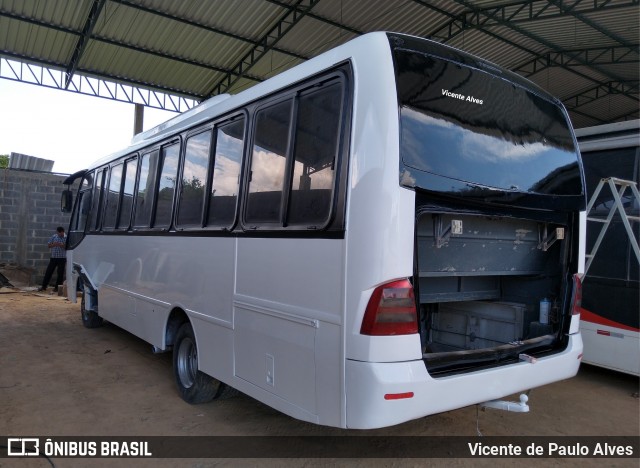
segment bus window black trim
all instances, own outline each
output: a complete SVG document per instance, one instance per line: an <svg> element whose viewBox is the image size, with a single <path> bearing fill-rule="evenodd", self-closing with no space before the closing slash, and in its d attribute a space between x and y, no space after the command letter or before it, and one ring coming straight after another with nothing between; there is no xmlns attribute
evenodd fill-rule
<svg viewBox="0 0 640 468"><path fill-rule="evenodd" d="M150 159L152 153L156 151L160 152L160 145L154 145L139 151L138 166L136 177L135 190L132 213L131 220L131 225L130 230L134 232L145 230L148 230L151 223L151 214L149 220L149 225L145 226L137 226L135 223L138 210L137 208L138 200L140 179L142 164L142 162L145 156L149 156ZM153 203L152 205L152 211L153 209Z"/></svg>
<svg viewBox="0 0 640 468"><path fill-rule="evenodd" d="M160 150L159 157L162 164L158 164L157 171L157 175L155 184L153 210L152 215L151 225L150 229L154 230L169 231L174 228L174 223L176 212L176 193L178 184L178 180L174 181L174 186L172 198L170 206L169 221L166 226L156 226L157 210L161 177L165 164L165 158L163 153L166 148L176 145L178 146L178 157L176 171L176 179L178 177L180 166L180 161L184 151L184 139L182 134L175 136L160 146Z"/></svg>
<svg viewBox="0 0 640 468"><path fill-rule="evenodd" d="M326 231L334 228L337 220L341 229L344 222L344 212L338 221L336 215L339 211L344 211L346 202L345 197L341 196L346 190L346 175L342 179L342 171L346 172L348 165L351 122L352 88L352 72L350 62L346 62L328 71L273 94L247 107L250 111L251 118L249 139L246 145L245 168L242 178L244 185L242 192L240 224L241 229L248 232L265 231L287 232L292 231ZM290 167L289 161L292 157L292 144L294 139L290 134L295 132L295 116L297 109L299 95L334 83L338 81L341 85L342 99L339 115L340 121L338 128L338 142L334 159L334 168L335 172L332 187L331 199L327 218L321 225L297 224L286 225L286 213L281 209L279 222L261 223L250 223L245 220L251 168L252 150L255 139L256 115L261 110L288 100L293 99L289 133L289 138L286 158L285 179L282 194L284 203L288 206L290 202L289 196L290 188L287 183L288 174Z"/></svg>
<svg viewBox="0 0 640 468"><path fill-rule="evenodd" d="M298 91L296 102L296 108L298 99L302 96L314 93L326 86L331 86L335 83L340 83L340 108L338 114L339 123L337 131L337 138L331 167L334 172L326 221L318 225L310 225L306 223L291 223L287 226L288 211L284 214L283 225L284 229L293 229L324 230L328 228L333 222L336 208L336 193L346 192L345 186L341 185L339 181L341 162L349 159L349 146L343 147L344 140L349 141L347 131L351 128L347 124L348 117L350 116L349 108L350 102L348 92L349 81L347 76L344 72L339 71L340 76L336 80L334 76L330 75L326 80L322 81L311 87ZM292 156L291 161L289 189L287 199L287 207L290 207L291 184L293 183L294 161ZM295 146L295 137L292 143Z"/></svg>
<svg viewBox="0 0 640 468"><path fill-rule="evenodd" d="M139 231L111 231L87 233L86 235L97 236L112 236L171 237L216 238L236 238L241 239L245 238L284 239L345 239L345 230L294 230L286 231L282 230L260 231L248 231L236 230L232 231L220 230L187 230L179 231L141 230Z"/></svg>
<svg viewBox="0 0 640 468"><path fill-rule="evenodd" d="M206 212L207 198L206 196L210 177L212 158L212 146L215 139L214 135L216 126L211 121L205 124L189 131L184 134L184 147L180 155L176 188L177 194L177 199L175 205L175 218L174 223L176 231L191 230L198 230L203 228L204 224L204 217ZM199 223L179 224L179 219L180 209L183 201L184 185L184 167L186 163L187 149L188 143L191 138L202 134L208 132L212 132L209 141L209 152L207 160L207 173L205 176L205 180L203 198L203 205L201 210Z"/></svg>
<svg viewBox="0 0 640 468"><path fill-rule="evenodd" d="M241 223L243 230L253 231L259 228L270 229L282 229L282 200L284 197L284 180L286 177L286 166L289 156L294 108L295 104L295 99L294 91L282 92L270 98L258 103L251 110L250 135L246 145L246 152L244 157L246 157L245 172L242 178L245 181L242 193L242 198ZM249 191L253 173L252 169L253 157L253 150L255 143L257 128L257 114L262 111L279 105L289 101L291 102L291 108L289 116L289 126L287 132L287 145L285 157L285 168L281 188L281 196L279 214L279 220L271 222L249 223L246 218L249 202Z"/></svg>
<svg viewBox="0 0 640 468"><path fill-rule="evenodd" d="M209 230L232 231L238 226L239 218L240 203L242 198L243 184L243 175L247 161L249 132L250 118L248 110L244 108L238 113L217 122L215 126L214 139L212 148L213 162L209 176L209 192L206 198L207 206L204 219L204 228ZM216 147L217 149L217 130L222 127L233 124L241 120L243 121L243 135L240 165L240 169L238 177L238 191L235 203L233 221L227 226L213 226L208 225L208 221L211 199L210 194L212 187L215 174L215 163L217 156Z"/></svg>
<svg viewBox="0 0 640 468"><path fill-rule="evenodd" d="M345 225L348 173L353 91L353 72L351 62L347 60L309 78L306 78L287 87L228 111L205 122L201 122L168 137L101 165L86 171L96 174L92 190L92 207L84 234L133 235L161 234L172 235L179 233L196 236L217 236L262 237L343 238ZM274 103L286 96L291 97L338 78L342 85L342 98L338 142L333 164L335 171L328 218L323 226L296 225L283 226L276 223L271 227L260 226L258 230L245 225L243 221L250 168L251 144L253 140L252 128L256 110L269 102ZM244 119L243 146L238 188L233 223L229 226L206 226L210 200L207 192L201 226L176 226L178 207L178 192L181 181L187 137L212 128L212 153L216 149L215 134L217 128L240 119ZM157 205L157 196L161 166L157 165L155 173L147 175L155 177L151 213L148 226L135 226L142 161L145 156L157 151L160 158L162 148L180 141L180 148L177 175L180 179L176 183L172 202L171 221L169 227L154 227ZM121 161L125 162L137 157L133 200L129 225L103 231L105 185L109 169ZM101 178L101 187L98 195L97 212L94 217L93 200L96 196L99 174ZM215 158L207 176L207 191L212 185Z"/></svg>
<svg viewBox="0 0 640 468"><path fill-rule="evenodd" d="M121 206L122 190L124 177L124 166L125 162L124 159L118 159L110 164L108 168L108 175L106 184L107 188L106 194L104 202L102 230L105 231L111 231L116 230L116 228L119 217ZM113 169L119 165L122 165L122 172L117 194L116 211L113 226L105 226L105 220L107 209L109 206L109 198L111 178Z"/></svg>
<svg viewBox="0 0 640 468"><path fill-rule="evenodd" d="M160 231L167 232L174 229L174 221L176 213L176 196L178 181L176 181L171 206L171 212L170 221L168 226L158 227L154 226L156 216L159 180L164 164L164 159L162 159L162 164L158 163L155 171L154 178L155 176L151 213L148 226L135 226L134 223L137 210L137 204L139 188L140 174L140 167L144 156L151 155L154 151L158 151L159 162L162 157L162 152L164 148L175 144L179 144L178 165L176 172L176 178L180 172L180 167L183 151L184 133L173 135L163 141L141 150L138 165L138 169L136 177L134 204L134 209L132 212L132 231Z"/></svg>
<svg viewBox="0 0 640 468"><path fill-rule="evenodd" d="M120 203L116 221L115 230L120 231L128 231L131 227L133 221L133 217L136 191L138 175L139 153L133 153L125 156L123 163L123 178L121 186ZM127 170L129 167L129 163L135 159L136 177L134 184L131 204L132 204L128 221L126 225L121 225L122 201L124 198L124 189L126 184Z"/></svg>
<svg viewBox="0 0 640 468"><path fill-rule="evenodd" d="M93 200L92 203L92 212L88 223L93 225L90 228L90 232L100 232L102 229L102 220L104 209L103 210L104 202L104 194L105 192L104 188L107 177L107 172L110 166L106 165L101 167L96 168L96 182L93 189L94 197L97 195L95 219L93 215ZM100 180L100 185L98 188L98 180ZM99 191L99 193L95 193Z"/></svg>
<svg viewBox="0 0 640 468"><path fill-rule="evenodd" d="M68 234L66 238L65 250L72 250L80 244L89 231L91 219L91 209L93 202L93 197L95 186L95 177L94 179L95 170L83 170L77 172L64 181L70 180L69 186L79 177L81 178L77 189L68 227ZM77 229L78 222L81 215L80 210L80 204L82 200L88 193L91 197L90 206L90 210L85 221L82 231ZM91 183L90 187L83 190L83 185L85 180Z"/></svg>

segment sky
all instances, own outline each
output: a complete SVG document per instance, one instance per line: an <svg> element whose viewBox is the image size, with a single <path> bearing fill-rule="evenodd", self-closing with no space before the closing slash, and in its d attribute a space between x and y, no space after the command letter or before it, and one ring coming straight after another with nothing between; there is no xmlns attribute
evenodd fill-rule
<svg viewBox="0 0 640 468"><path fill-rule="evenodd" d="M92 162L128 146L133 135L134 113L134 104L108 100L91 96L4 79L0 79L0 154L20 153L54 161L53 172L70 174L87 167ZM143 130L147 130L179 114L158 109L145 108Z"/></svg>

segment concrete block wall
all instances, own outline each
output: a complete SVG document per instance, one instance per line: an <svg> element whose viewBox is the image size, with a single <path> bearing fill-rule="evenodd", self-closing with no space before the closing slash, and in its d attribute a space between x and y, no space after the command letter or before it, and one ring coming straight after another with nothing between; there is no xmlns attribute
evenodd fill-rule
<svg viewBox="0 0 640 468"><path fill-rule="evenodd" d="M55 232L56 226L63 226L67 231L71 214L62 213L60 209L61 192L66 186L62 183L66 175L9 169L0 169L0 264L16 264L31 272L30 284L37 285L41 282L50 258L50 254L47 244L48 240Z"/></svg>

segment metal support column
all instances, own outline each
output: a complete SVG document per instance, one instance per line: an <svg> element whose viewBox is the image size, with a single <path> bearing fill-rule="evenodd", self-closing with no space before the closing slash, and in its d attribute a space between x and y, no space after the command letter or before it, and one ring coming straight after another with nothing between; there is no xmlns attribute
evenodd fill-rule
<svg viewBox="0 0 640 468"><path fill-rule="evenodd" d="M142 132L143 131L144 109L144 105L136 103L134 113L134 136Z"/></svg>

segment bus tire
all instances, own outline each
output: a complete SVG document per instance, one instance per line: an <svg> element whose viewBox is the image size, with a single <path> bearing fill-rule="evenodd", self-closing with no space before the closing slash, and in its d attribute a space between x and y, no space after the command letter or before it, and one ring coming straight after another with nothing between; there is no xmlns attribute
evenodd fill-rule
<svg viewBox="0 0 640 468"><path fill-rule="evenodd" d="M94 311L87 310L85 307L85 298L86 292L83 286L82 292L81 305L81 316L84 327L89 328L96 328L101 326L104 320Z"/></svg>
<svg viewBox="0 0 640 468"><path fill-rule="evenodd" d="M173 369L176 382L181 398L188 403L193 404L205 403L217 398L224 392L226 385L218 380L198 370L197 349L195 337L191 324L187 321L178 330L175 341L173 351Z"/></svg>

